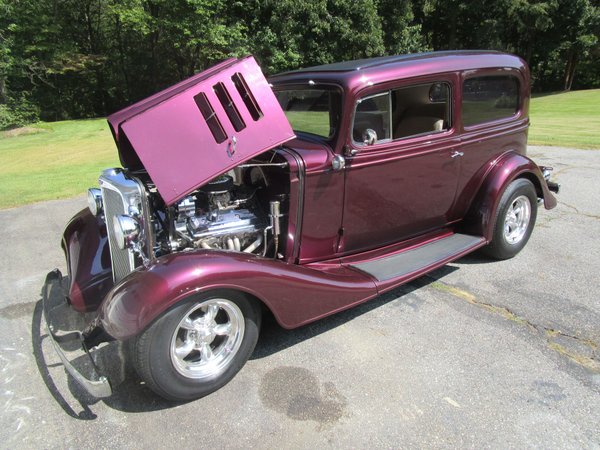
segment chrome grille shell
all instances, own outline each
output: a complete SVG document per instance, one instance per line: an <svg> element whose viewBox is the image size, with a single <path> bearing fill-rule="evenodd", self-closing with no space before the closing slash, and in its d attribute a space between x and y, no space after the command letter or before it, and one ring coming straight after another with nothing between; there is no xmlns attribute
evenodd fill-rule
<svg viewBox="0 0 600 450"><path fill-rule="evenodd" d="M101 190L111 258L113 278L115 285L139 265L139 260L131 249L120 249L117 243L114 230L114 216L122 214L139 216L143 231L142 236L148 236L145 219L148 209L146 195L143 184L135 178L129 176L120 169L108 169L101 174L99 181Z"/></svg>

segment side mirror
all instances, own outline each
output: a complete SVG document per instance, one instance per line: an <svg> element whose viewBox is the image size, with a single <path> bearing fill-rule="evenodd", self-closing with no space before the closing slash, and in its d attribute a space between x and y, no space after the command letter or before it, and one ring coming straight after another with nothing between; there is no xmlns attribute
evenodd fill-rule
<svg viewBox="0 0 600 450"><path fill-rule="evenodd" d="M363 132L362 137L363 143L366 145L372 145L376 143L377 141L377 133L372 129L367 129Z"/></svg>

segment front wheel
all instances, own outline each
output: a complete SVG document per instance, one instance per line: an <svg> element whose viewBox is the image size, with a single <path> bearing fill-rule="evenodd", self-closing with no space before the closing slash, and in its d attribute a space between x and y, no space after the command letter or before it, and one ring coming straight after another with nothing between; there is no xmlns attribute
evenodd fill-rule
<svg viewBox="0 0 600 450"><path fill-rule="evenodd" d="M229 291L217 291L210 293L192 297L170 309L137 338L132 343L132 353L134 365L139 375L153 391L165 398L176 401L185 401L195 399L212 393L230 381L246 362L254 349L258 338L261 317L259 305L239 292Z"/></svg>
<svg viewBox="0 0 600 450"><path fill-rule="evenodd" d="M517 179L509 184L505 190L498 205L492 239L489 245L483 249L484 253L496 259L507 259L511 258L521 251L528 241L532 232L537 216L537 195L533 184L528 179Z"/></svg>

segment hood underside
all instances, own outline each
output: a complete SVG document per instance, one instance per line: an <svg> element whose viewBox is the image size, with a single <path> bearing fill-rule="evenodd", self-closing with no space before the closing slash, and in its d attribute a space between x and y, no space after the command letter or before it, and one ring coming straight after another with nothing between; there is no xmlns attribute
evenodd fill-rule
<svg viewBox="0 0 600 450"><path fill-rule="evenodd" d="M108 121L117 145L122 165L132 170L145 168L166 204L171 205L210 180L255 156L294 138L294 133L273 92L253 57L249 56L241 59L232 58L122 110L108 117Z"/></svg>

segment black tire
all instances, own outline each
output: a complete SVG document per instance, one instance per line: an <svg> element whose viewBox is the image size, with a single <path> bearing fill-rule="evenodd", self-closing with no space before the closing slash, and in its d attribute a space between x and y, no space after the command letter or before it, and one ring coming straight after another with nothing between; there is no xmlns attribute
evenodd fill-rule
<svg viewBox="0 0 600 450"><path fill-rule="evenodd" d="M482 249L483 253L493 258L501 260L512 258L522 250L529 240L534 227L537 215L537 196L535 188L531 181L524 179L517 179L509 184L503 193L499 203L495 218L492 240L489 245ZM519 207L526 211L526 203L529 203L529 209L528 220L525 213L519 214L514 213ZM509 211L513 212L514 220L509 217Z"/></svg>
<svg viewBox="0 0 600 450"><path fill-rule="evenodd" d="M261 319L260 304L239 292L218 290L198 295L194 295L171 308L141 334L131 342L132 347L130 351L136 371L149 388L164 398L174 401L188 401L205 396L219 389L231 380L244 365L254 350L259 334ZM189 348L189 343L198 346L186 356L182 356ZM231 334L222 333L229 327ZM218 312L209 315L216 307ZM207 351L206 345L212 349Z"/></svg>

